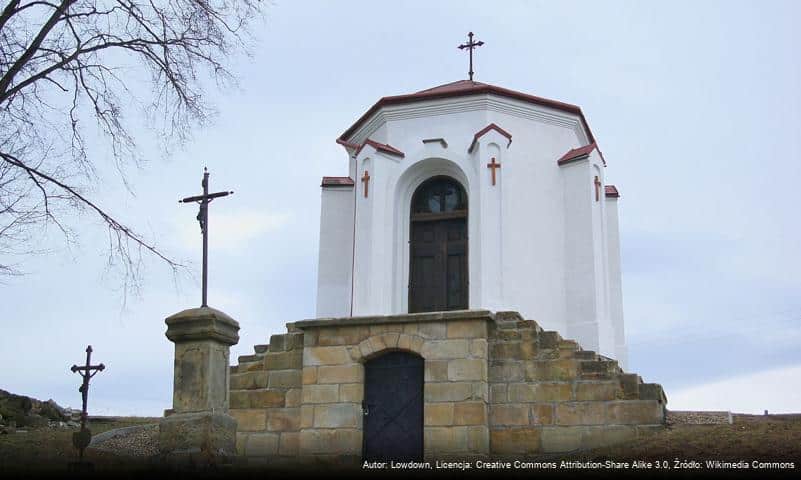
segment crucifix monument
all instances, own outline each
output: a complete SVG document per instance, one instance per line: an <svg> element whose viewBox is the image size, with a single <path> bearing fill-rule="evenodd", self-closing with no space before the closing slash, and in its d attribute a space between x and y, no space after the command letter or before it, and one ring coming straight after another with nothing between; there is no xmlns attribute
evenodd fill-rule
<svg viewBox="0 0 801 480"><path fill-rule="evenodd" d="M202 307L207 307L208 263L208 208L211 201L215 199L227 196L234 193L233 191L224 191L208 194L209 180L209 174L207 168L204 168L204 174L202 182L203 193L200 195L187 197L179 201L179 203L199 203L199 211L197 217L201 229L203 250L202 257Z"/></svg>
<svg viewBox="0 0 801 480"><path fill-rule="evenodd" d="M86 360L84 366L73 365L70 370L74 373L79 373L82 377L82 383L79 389L82 399L81 424L80 431L73 433L73 444L79 451L79 463L83 462L84 451L91 441L91 432L86 425L88 418L88 413L87 406L88 402L89 382L92 377L105 369L105 365L101 363L97 365L91 365L91 358L92 348L90 344L86 349Z"/></svg>
<svg viewBox="0 0 801 480"><path fill-rule="evenodd" d="M209 193L209 172L204 168L201 195L186 197L179 203L198 203L200 207L197 219L200 224L203 246L202 275L202 303L200 307L182 311L167 318L167 338L175 343L173 408L165 412L165 416L160 423L159 448L162 453L195 462L217 463L224 460L235 452L236 420L228 414L229 404L229 348L238 342L239 324L225 313L208 306L207 298L208 280L208 264L209 202L234 193L229 191Z"/></svg>

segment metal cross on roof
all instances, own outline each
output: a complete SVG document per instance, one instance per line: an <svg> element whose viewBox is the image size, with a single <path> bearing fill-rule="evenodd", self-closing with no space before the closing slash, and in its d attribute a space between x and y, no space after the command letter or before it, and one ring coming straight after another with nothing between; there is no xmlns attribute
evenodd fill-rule
<svg viewBox="0 0 801 480"><path fill-rule="evenodd" d="M473 32L469 32L468 36L469 40L468 43L462 44L457 47L462 50L467 49L469 50L469 80L473 81L473 73L474 75L473 66L473 50L478 47L483 45L485 43L482 41L473 42L473 38L474 36Z"/></svg>
<svg viewBox="0 0 801 480"><path fill-rule="evenodd" d="M179 203L199 203L199 212L196 218L199 222L203 239L202 280L202 303L201 307L207 307L208 252L208 205L213 199L222 197L235 193L232 191L225 191L209 194L208 192L209 174L207 168L204 167L204 173L202 182L203 194L197 196L187 197L179 201Z"/></svg>

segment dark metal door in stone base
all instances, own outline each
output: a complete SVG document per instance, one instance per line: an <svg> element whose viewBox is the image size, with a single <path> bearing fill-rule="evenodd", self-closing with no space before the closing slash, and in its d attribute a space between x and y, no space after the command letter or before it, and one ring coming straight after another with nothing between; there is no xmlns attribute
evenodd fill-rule
<svg viewBox="0 0 801 480"><path fill-rule="evenodd" d="M363 441L363 460L376 461L399 460L423 460L423 404L424 360L418 355L398 351L390 352L368 361L365 365Z"/></svg>

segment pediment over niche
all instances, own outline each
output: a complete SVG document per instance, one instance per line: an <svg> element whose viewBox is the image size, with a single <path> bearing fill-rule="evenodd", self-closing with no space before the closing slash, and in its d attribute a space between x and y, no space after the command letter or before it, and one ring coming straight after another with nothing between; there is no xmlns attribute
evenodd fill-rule
<svg viewBox="0 0 801 480"><path fill-rule="evenodd" d="M468 153L472 153L480 138L485 135L493 131L494 131L506 138L508 141L507 148L511 145L512 141L512 135L494 123L491 123L476 133L470 146L468 149Z"/></svg>

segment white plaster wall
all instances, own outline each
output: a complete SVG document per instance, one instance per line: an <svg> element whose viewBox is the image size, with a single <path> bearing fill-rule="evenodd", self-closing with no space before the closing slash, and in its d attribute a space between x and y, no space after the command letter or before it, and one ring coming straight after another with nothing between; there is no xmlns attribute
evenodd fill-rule
<svg viewBox="0 0 801 480"><path fill-rule="evenodd" d="M323 187L321 197L320 239L318 269L317 317L338 317L350 315L352 256L354 188L337 186L339 187Z"/></svg>
<svg viewBox="0 0 801 480"><path fill-rule="evenodd" d="M566 306L566 336L578 341L584 349L599 351L598 310L596 283L596 267L594 247L593 208L594 194L592 182L594 175L588 158L562 166L564 186L565 235L564 239L565 251L565 295L562 299Z"/></svg>
<svg viewBox="0 0 801 480"><path fill-rule="evenodd" d="M598 325L598 351L605 355L614 357L614 332L609 313L608 266L608 258L605 203L605 181L604 170L599 153L595 150L590 153L589 160L591 167L591 177L590 181L592 201L592 228L594 272L595 278L594 282L595 290L596 318ZM599 176L600 183L598 199L596 202L595 176Z"/></svg>
<svg viewBox="0 0 801 480"><path fill-rule="evenodd" d="M609 228L604 202L594 202L593 167L602 161L596 151L586 160L559 167L557 161L567 150L588 144L588 138L577 117L562 112L489 95L385 107L349 139L358 144L367 138L389 144L405 153L405 158L383 153L367 145L350 164L356 187L356 243L353 315L405 313L408 307L409 215L411 196L418 185L433 175L449 175L462 183L469 198L468 236L469 308L518 310L525 316L580 342L583 347L613 356L617 338L612 322L610 278L615 275L609 260ZM467 153L475 133L493 122L514 136L511 146L505 136L493 130L481 137L472 153ZM490 171L486 166L494 155L501 164L495 186L491 186ZM369 197L364 198L360 179L366 167L371 174ZM437 142L423 144L422 139L445 138L447 149ZM331 311L320 305L336 301L318 298L318 311Z"/></svg>
<svg viewBox="0 0 801 480"><path fill-rule="evenodd" d="M573 128L521 117L507 113L493 112L490 119L513 135L513 142L507 152L500 172L503 195L502 245L503 249L503 303L506 309L519 310L528 318L536 320L546 328L565 332L564 277L565 273L564 222L562 171L555 161L571 148L583 145L586 139L579 137ZM489 158L485 158L482 164L485 170Z"/></svg>
<svg viewBox="0 0 801 480"><path fill-rule="evenodd" d="M618 198L606 198L606 213L608 237L609 280L610 316L614 331L614 358L617 359L622 368L626 369L628 365L628 352L625 337L625 331L622 294L622 284L619 225Z"/></svg>

